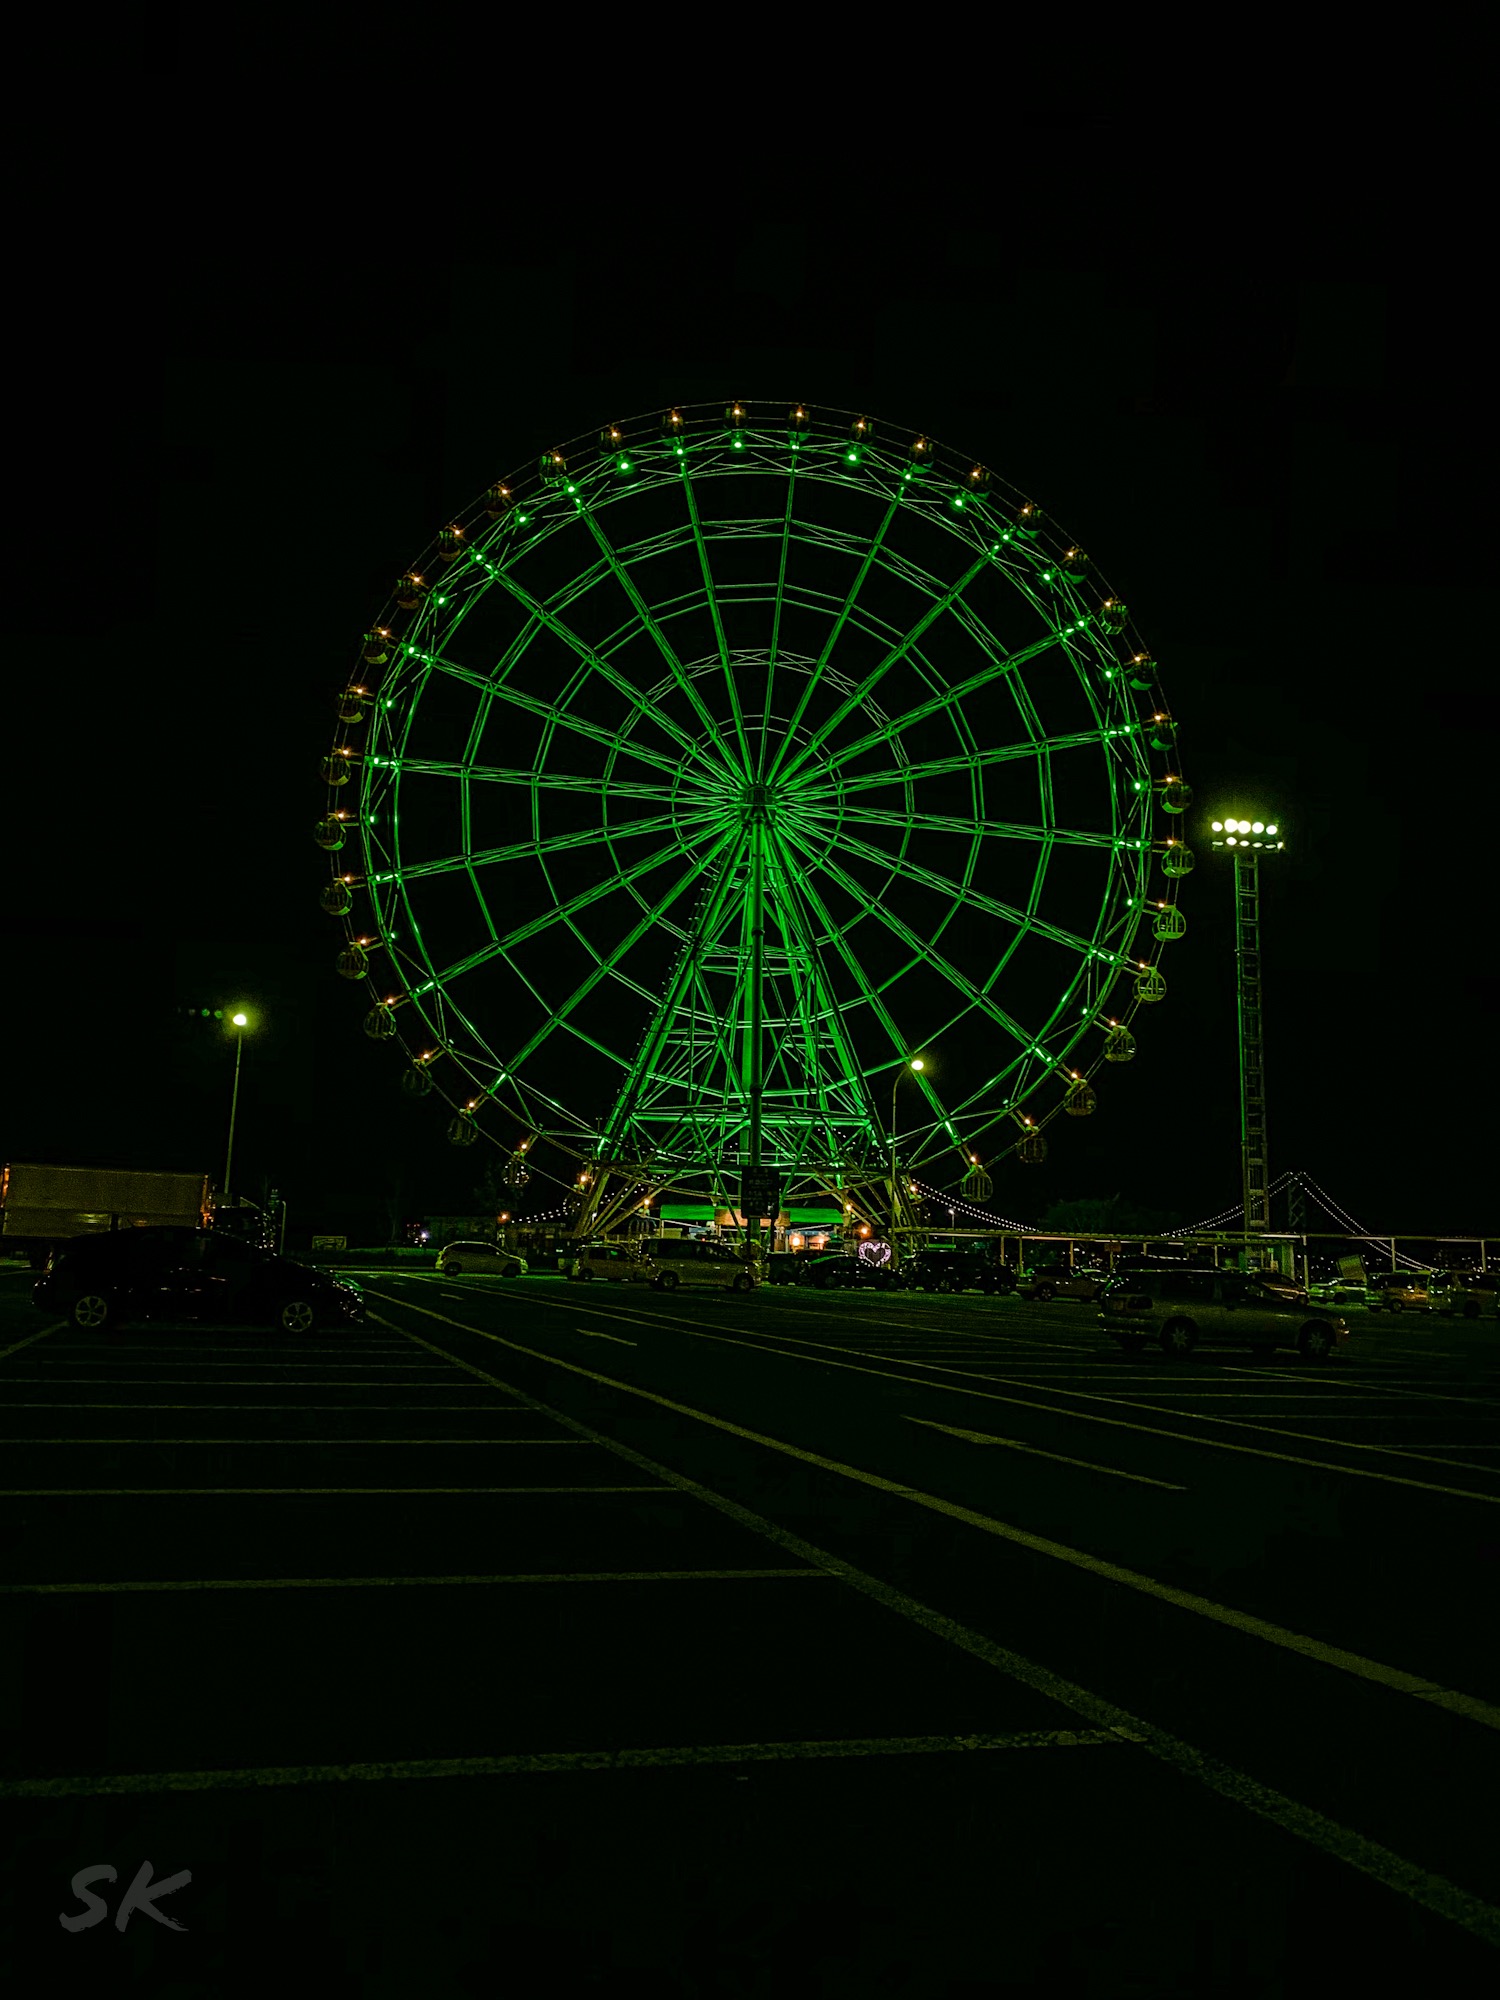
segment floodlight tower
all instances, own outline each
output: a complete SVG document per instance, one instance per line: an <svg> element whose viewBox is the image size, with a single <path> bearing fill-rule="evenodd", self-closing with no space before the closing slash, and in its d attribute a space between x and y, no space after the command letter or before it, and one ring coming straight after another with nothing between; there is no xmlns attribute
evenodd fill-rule
<svg viewBox="0 0 1500 2000"><path fill-rule="evenodd" d="M1263 1006L1259 869L1261 855L1282 852L1285 846L1276 823L1237 814L1212 820L1213 849L1231 849L1234 859L1240 1083L1243 1223L1247 1250L1250 1236L1270 1229L1269 1182L1263 1040Z"/></svg>

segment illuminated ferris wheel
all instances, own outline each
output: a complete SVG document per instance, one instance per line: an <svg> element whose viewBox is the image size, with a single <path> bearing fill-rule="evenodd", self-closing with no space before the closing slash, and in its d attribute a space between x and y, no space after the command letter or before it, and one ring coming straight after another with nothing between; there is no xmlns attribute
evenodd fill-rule
<svg viewBox="0 0 1500 2000"><path fill-rule="evenodd" d="M332 861L322 904L346 929L338 970L368 988L367 1033L405 1051L404 1088L446 1102L455 1144L484 1136L583 1196L581 1214L597 1228L657 1189L733 1203L746 1168L778 1175L784 1199L832 1197L896 1219L908 1173L988 1193L984 1161L1042 1158L1051 1117L1092 1113L1100 1064L1130 1059L1134 1010L1164 995L1159 948L1185 929L1174 891L1194 858L1170 829L1190 800L1155 667L1119 601L1029 500L925 436L848 413L737 403L676 408L543 453L535 470L492 486L401 579L340 698L317 839Z"/></svg>

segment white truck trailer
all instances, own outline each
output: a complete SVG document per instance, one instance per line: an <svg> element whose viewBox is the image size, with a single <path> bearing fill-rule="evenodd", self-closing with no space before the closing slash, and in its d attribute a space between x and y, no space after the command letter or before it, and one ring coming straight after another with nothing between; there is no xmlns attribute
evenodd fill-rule
<svg viewBox="0 0 1500 2000"><path fill-rule="evenodd" d="M42 1266L51 1250L74 1236L143 1225L207 1226L211 1220L210 1179L206 1174L179 1173L12 1162L0 1170L0 1252L27 1256L34 1266Z"/></svg>

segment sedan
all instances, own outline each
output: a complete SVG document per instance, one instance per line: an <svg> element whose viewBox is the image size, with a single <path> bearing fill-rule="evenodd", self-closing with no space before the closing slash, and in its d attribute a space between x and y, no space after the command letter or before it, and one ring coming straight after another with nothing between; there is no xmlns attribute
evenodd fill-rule
<svg viewBox="0 0 1500 2000"><path fill-rule="evenodd" d="M75 1238L55 1252L33 1290L33 1302L43 1311L64 1313L79 1330L103 1331L136 1319L259 1325L299 1334L320 1326L362 1324L367 1310L356 1285L220 1233L173 1227L139 1227Z"/></svg>

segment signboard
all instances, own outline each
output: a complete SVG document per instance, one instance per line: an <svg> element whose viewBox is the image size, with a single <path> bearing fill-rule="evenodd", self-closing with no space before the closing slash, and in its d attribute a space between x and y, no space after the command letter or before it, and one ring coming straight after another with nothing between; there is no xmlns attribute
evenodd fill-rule
<svg viewBox="0 0 1500 2000"><path fill-rule="evenodd" d="M1338 1257L1337 1262L1340 1278L1348 1282L1363 1284L1367 1282L1366 1273L1361 1258L1352 1254Z"/></svg>
<svg viewBox="0 0 1500 2000"><path fill-rule="evenodd" d="M745 1168L742 1173L740 1206L746 1216L774 1218L780 1211L782 1178L779 1170L766 1168Z"/></svg>
<svg viewBox="0 0 1500 2000"><path fill-rule="evenodd" d="M348 1248L347 1237L343 1235L314 1235L311 1240L311 1247L314 1251L321 1250L343 1250Z"/></svg>

